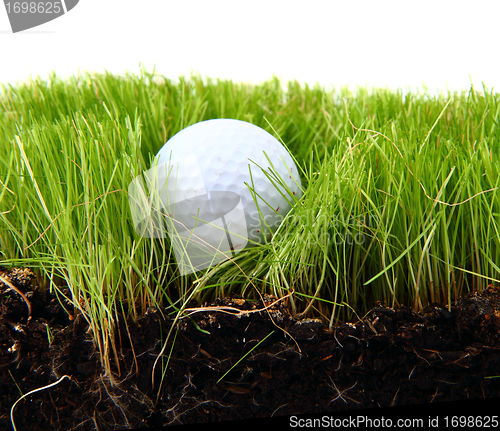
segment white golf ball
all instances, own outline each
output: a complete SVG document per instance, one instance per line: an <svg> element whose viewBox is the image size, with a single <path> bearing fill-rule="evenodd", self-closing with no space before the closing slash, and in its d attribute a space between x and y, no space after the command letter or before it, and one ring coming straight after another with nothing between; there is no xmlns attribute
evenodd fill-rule
<svg viewBox="0 0 500 431"><path fill-rule="evenodd" d="M182 130L166 142L157 155L157 166L165 166L168 174L159 186L169 189L161 195L168 215L177 221L177 226L189 232L196 227L198 236L212 244L221 243L220 232L229 230L236 235L228 236L228 247L233 253L256 243L263 243L265 238L269 240L285 216L291 209L291 204L301 196L301 183L297 168L292 158L284 146L268 132L250 123L232 119L216 119L197 123ZM220 222L220 229L203 228L201 221L211 223Z"/></svg>

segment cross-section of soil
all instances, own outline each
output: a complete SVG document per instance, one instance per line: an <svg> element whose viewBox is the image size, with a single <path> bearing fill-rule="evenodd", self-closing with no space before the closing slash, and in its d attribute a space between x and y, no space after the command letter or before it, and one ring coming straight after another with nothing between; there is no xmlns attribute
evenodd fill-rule
<svg viewBox="0 0 500 431"><path fill-rule="evenodd" d="M362 321L341 325L329 331L317 320L292 320L285 306L275 298L266 297L258 303L236 298L226 298L193 310L193 314L175 325L161 359L154 366L173 321L164 319L160 310L151 309L138 325L120 323L121 340L118 344L119 368L115 386L103 374L85 320L81 318L71 320L56 299L40 293L27 270L0 269L4 282L0 282L0 429L10 429L10 412L13 405L22 395L55 382L63 376L69 376L56 385L28 396L17 404L13 413L17 429L44 430L67 430L124 429L172 424L184 424L318 412L327 412L473 399L488 399L500 396L500 346L500 291L492 287L479 294L466 295L449 310L433 305L420 314L408 309L374 308ZM20 292L24 294L31 307L31 320L27 321L29 309Z"/></svg>

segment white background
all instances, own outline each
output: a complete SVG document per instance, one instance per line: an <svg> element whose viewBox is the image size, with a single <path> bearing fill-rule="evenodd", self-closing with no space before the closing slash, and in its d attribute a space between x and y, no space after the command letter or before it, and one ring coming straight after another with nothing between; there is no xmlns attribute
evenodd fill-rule
<svg viewBox="0 0 500 431"><path fill-rule="evenodd" d="M0 83L7 84L25 80L37 75L44 77L52 70L63 77L82 71L139 72L140 62L149 70L155 69L161 74L173 79L194 72L206 76L258 83L275 75L285 80L295 79L313 84L317 82L327 87L366 85L380 87L400 88L404 90L421 88L424 83L430 91L470 89L471 82L477 87L500 88L500 39L499 35L500 1L379 0L367 1L319 1L237 0L229 1L207 0L80 0L79 4L67 14L53 21L20 33L12 33L5 8L0 3Z"/></svg>

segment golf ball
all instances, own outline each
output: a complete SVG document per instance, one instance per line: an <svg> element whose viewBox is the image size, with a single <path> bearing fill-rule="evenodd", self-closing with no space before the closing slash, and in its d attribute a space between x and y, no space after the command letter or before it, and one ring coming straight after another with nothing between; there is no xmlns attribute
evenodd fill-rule
<svg viewBox="0 0 500 431"><path fill-rule="evenodd" d="M275 138L265 130L248 122L231 119L215 119L197 123L182 130L169 139L158 153L155 162L159 166L163 166L166 174L159 178L162 200L168 216L176 220L178 230L192 232L196 227L196 237L216 247L222 242L234 254L244 248L270 239L286 214L290 211L295 200L301 197L301 182L296 165L285 147Z"/></svg>

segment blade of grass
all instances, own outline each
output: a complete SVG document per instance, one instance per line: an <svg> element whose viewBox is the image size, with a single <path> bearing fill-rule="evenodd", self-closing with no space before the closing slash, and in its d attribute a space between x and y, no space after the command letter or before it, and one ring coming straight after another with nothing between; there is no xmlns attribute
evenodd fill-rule
<svg viewBox="0 0 500 431"><path fill-rule="evenodd" d="M230 368L217 380L216 384L220 383L220 381L246 357L253 351L262 343L274 333L274 330L268 334L254 346L246 353Z"/></svg>

